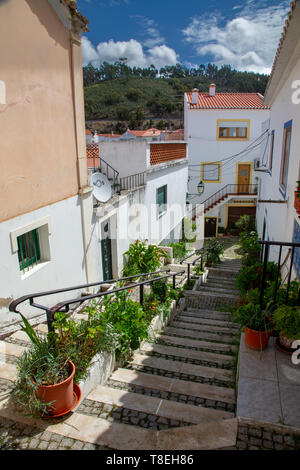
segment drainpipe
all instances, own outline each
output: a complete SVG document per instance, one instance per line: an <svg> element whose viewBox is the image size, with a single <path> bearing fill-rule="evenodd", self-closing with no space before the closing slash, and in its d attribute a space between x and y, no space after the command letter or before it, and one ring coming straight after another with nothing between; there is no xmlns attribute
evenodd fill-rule
<svg viewBox="0 0 300 470"><path fill-rule="evenodd" d="M74 120L77 152L77 167L79 195L81 206L84 257L87 283L94 283L94 267L91 242L92 238L92 225L93 207L92 192L93 188L88 185L88 173L86 155L85 117L84 112L83 78L82 69L81 40L79 36L70 31L71 68L72 80Z"/></svg>

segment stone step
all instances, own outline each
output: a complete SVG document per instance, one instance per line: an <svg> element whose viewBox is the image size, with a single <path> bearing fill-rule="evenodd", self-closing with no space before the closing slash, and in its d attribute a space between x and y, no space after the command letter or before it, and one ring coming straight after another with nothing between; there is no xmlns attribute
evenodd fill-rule
<svg viewBox="0 0 300 470"><path fill-rule="evenodd" d="M236 346L229 343L225 343L206 341L204 339L200 339L198 333L189 332L189 336L183 334L182 329L171 327L165 327L165 335L160 336L163 340L166 336L174 339L174 344L176 340L179 345L179 339L187 345L192 343L189 342L193 341L196 347L206 350L215 351L223 351L227 353L232 351L236 351Z"/></svg>
<svg viewBox="0 0 300 470"><path fill-rule="evenodd" d="M218 326L214 324L195 323L190 321L185 322L183 318L179 316L179 318L173 321L170 325L170 326L181 327L184 329L190 329L194 331L214 333L216 334L220 333L232 336L236 336L239 335L239 331L235 328L236 329L233 329L227 326Z"/></svg>
<svg viewBox="0 0 300 470"><path fill-rule="evenodd" d="M209 367L191 364L180 361L173 360L169 360L135 353L132 360L128 363L137 366L147 367L153 369L159 369L180 374L189 375L197 377L202 377L220 380L225 383L231 383L234 379L234 375L232 371L228 370Z"/></svg>
<svg viewBox="0 0 300 470"><path fill-rule="evenodd" d="M16 379L17 375L17 368L15 364L5 363L0 361L0 378L12 381Z"/></svg>
<svg viewBox="0 0 300 470"><path fill-rule="evenodd" d="M199 325L196 326L189 323L179 322L174 322L170 323L170 327L175 327L173 328L181 329L182 333L181 336L185 336L190 337L206 340L210 340L219 342L224 343L233 343L235 338L239 337L236 333L231 335L227 335L220 332L214 333L207 332L207 329L203 328ZM211 327L213 332L213 327Z"/></svg>
<svg viewBox="0 0 300 470"><path fill-rule="evenodd" d="M231 288L227 287L220 287L220 285L212 285L209 283L205 283L207 284L202 285L197 288L197 291L202 292L212 292L218 294L224 294L222 293L229 295L237 296L239 295L239 291L236 289Z"/></svg>
<svg viewBox="0 0 300 470"><path fill-rule="evenodd" d="M236 279L233 279L231 280L228 278L213 276L208 276L208 281L206 282L211 282L216 284L228 286L235 286L236 284Z"/></svg>
<svg viewBox="0 0 300 470"><path fill-rule="evenodd" d="M221 365L227 365L233 362L233 357L215 353L211 353L203 351L196 351L191 349L187 349L174 346L168 346L160 344L154 343L144 343L140 349L141 352L146 353L155 353L168 356L180 357L192 360L210 362L217 363Z"/></svg>
<svg viewBox="0 0 300 470"><path fill-rule="evenodd" d="M183 314L191 317L207 319L216 320L226 321L231 319L232 315L230 312L223 312L216 310L210 310L197 308L188 307L187 310L184 310Z"/></svg>
<svg viewBox="0 0 300 470"><path fill-rule="evenodd" d="M121 423L108 421L103 419L81 414L74 412L59 423L52 424L47 420L34 420L17 412L14 406L6 400L1 402L0 407L0 416L5 419L14 421L18 423L31 426L69 438L118 450L208 450L221 449L235 445L236 441L238 423L236 418L219 421L212 421L208 423L178 428L155 431Z"/></svg>
<svg viewBox="0 0 300 470"><path fill-rule="evenodd" d="M194 323L206 325L210 325L218 327L225 327L237 329L241 329L239 328L241 327L233 322L229 321L214 320L206 318L199 318L195 316L190 316L186 314L188 312L182 312L184 313L179 316L180 320L185 322L188 323Z"/></svg>
<svg viewBox="0 0 300 470"><path fill-rule="evenodd" d="M17 358L20 357L27 348L26 347L11 343L3 341L0 341L0 353L3 355L12 356Z"/></svg>
<svg viewBox="0 0 300 470"><path fill-rule="evenodd" d="M201 341L193 339L182 337L169 335L163 334L165 335L156 335L157 340L160 340L167 344L180 346L184 346L187 348L194 348L202 350L216 351L228 354L233 354L237 351L237 347L232 345L219 343L215 343L206 341ZM174 327L173 331L174 330L178 331Z"/></svg>
<svg viewBox="0 0 300 470"><path fill-rule="evenodd" d="M190 405L149 396L139 394L104 386L98 386L86 397L90 400L141 412L165 418L193 424L199 424L214 421L219 421L223 419L229 419L234 417L233 413L216 410L199 406Z"/></svg>
<svg viewBox="0 0 300 470"><path fill-rule="evenodd" d="M123 383L134 385L148 389L158 390L183 395L203 398L216 401L233 404L236 402L235 393L233 389L228 388L196 383L177 379L142 373L142 372L119 368L111 375L110 380Z"/></svg>

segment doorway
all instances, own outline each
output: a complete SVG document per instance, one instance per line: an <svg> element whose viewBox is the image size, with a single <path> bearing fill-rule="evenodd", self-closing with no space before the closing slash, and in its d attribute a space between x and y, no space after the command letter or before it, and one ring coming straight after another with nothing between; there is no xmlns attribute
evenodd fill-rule
<svg viewBox="0 0 300 470"><path fill-rule="evenodd" d="M237 174L238 185L238 189L237 193L240 194L249 194L250 181L251 173L251 164L238 163Z"/></svg>
<svg viewBox="0 0 300 470"><path fill-rule="evenodd" d="M205 238L213 237L217 237L217 217L205 217L205 229L204 234Z"/></svg>

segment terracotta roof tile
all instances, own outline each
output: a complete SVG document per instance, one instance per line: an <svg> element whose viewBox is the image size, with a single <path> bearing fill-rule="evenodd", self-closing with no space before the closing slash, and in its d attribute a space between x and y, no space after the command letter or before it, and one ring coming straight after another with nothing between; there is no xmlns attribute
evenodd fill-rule
<svg viewBox="0 0 300 470"><path fill-rule="evenodd" d="M138 137L142 137L157 136L161 134L161 130L160 130L153 128L149 128L151 129L143 130L129 130L129 132Z"/></svg>
<svg viewBox="0 0 300 470"><path fill-rule="evenodd" d="M190 109L270 109L270 107L263 104L263 96L258 93L216 93L215 96L211 96L206 92L198 92L198 104L192 104L192 92L186 94Z"/></svg>

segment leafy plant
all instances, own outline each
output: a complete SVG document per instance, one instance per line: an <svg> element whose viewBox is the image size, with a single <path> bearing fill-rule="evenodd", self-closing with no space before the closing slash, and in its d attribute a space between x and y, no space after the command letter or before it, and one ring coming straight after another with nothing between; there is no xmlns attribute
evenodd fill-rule
<svg viewBox="0 0 300 470"><path fill-rule="evenodd" d="M103 309L100 314L101 321L104 328L109 324L118 336L118 344L116 348L117 357L125 358L129 356L133 350L137 349L141 341L148 337L148 321L141 305L137 302L135 302L129 298L130 293L126 290L122 290L112 295L105 296L103 304Z"/></svg>
<svg viewBox="0 0 300 470"><path fill-rule="evenodd" d="M151 290L153 294L153 296L157 298L160 302L164 302L167 300L170 288L169 287L169 283L168 285L167 279L160 279L156 281L154 281L151 285Z"/></svg>
<svg viewBox="0 0 300 470"><path fill-rule="evenodd" d="M297 181L297 189L296 187L297 198L300 198L300 181Z"/></svg>
<svg viewBox="0 0 300 470"><path fill-rule="evenodd" d="M241 326L245 326L253 330L258 331L267 331L271 329L271 325L269 320L267 318L267 312L261 309L260 306L252 303L248 303L248 304L240 306L237 310L235 314L235 318L236 322L240 324Z"/></svg>
<svg viewBox="0 0 300 470"><path fill-rule="evenodd" d="M276 309L273 315L273 320L275 329L281 334L283 334L291 340L300 339L300 306L293 306L282 305Z"/></svg>
<svg viewBox="0 0 300 470"><path fill-rule="evenodd" d="M255 218L250 216L246 214L243 214L235 224L236 227L243 232L248 232L255 231Z"/></svg>
<svg viewBox="0 0 300 470"><path fill-rule="evenodd" d="M255 264L249 265L244 265L240 271L236 281L237 288L238 288L242 295L246 295L247 291L255 289L259 287L261 282L263 271L263 264L260 262ZM277 264L272 262L268 262L266 269L266 281L270 283L276 279L277 271Z"/></svg>
<svg viewBox="0 0 300 470"><path fill-rule="evenodd" d="M38 385L54 385L63 381L69 376L69 366L66 358L60 353L50 334L45 338L39 338L38 342L32 343L31 347L27 350L18 358L17 363L18 377L12 386L11 395L17 405L27 414L34 416L39 416L47 413L52 404L42 402L38 397Z"/></svg>
<svg viewBox="0 0 300 470"><path fill-rule="evenodd" d="M194 268L194 272L197 276L201 276L203 273L203 269L202 269L200 264L196 265Z"/></svg>
<svg viewBox="0 0 300 470"><path fill-rule="evenodd" d="M239 242L241 254L243 255L243 265L249 265L256 264L258 261L259 263L261 248L258 242L258 235L256 231L250 231L252 232L245 231L240 234Z"/></svg>
<svg viewBox="0 0 300 470"><path fill-rule="evenodd" d="M124 254L126 257L126 261L123 273L124 276L131 276L131 275L148 273L156 271L160 266L163 258L167 258L168 256L166 252L162 249L154 245L147 245L146 243L139 240L137 240L130 245L128 250Z"/></svg>
<svg viewBox="0 0 300 470"><path fill-rule="evenodd" d="M219 262L220 262L220 257L224 252L224 243L215 238L212 239L208 240L205 247L207 249L208 253L207 262L209 266L211 266Z"/></svg>
<svg viewBox="0 0 300 470"><path fill-rule="evenodd" d="M170 243L168 246L173 248L173 258L178 259L176 260L181 260L187 255L188 251L186 244L184 241L180 241L182 242L173 243L175 242Z"/></svg>

